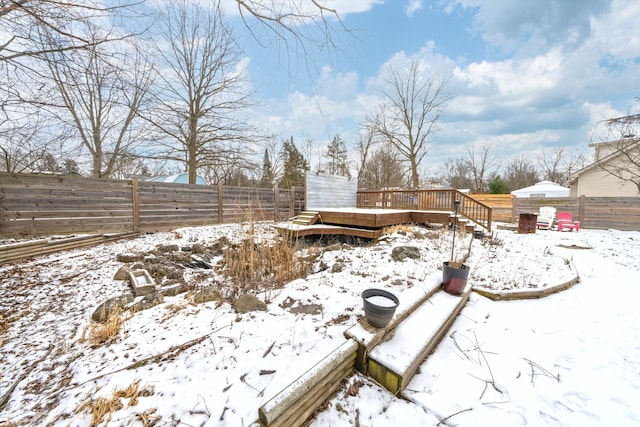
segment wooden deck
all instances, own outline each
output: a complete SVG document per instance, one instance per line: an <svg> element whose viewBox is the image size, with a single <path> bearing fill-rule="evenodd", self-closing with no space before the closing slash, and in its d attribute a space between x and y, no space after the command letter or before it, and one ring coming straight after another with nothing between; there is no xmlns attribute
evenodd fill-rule
<svg viewBox="0 0 640 427"><path fill-rule="evenodd" d="M314 223L309 225L300 224L293 221L278 224L276 227L279 232L296 238L311 235L347 235L356 237L373 239L381 236L384 228L390 226L409 223L432 223L447 224L454 213L443 211L428 211L384 209L341 208L343 209L315 210L316 218Z"/></svg>

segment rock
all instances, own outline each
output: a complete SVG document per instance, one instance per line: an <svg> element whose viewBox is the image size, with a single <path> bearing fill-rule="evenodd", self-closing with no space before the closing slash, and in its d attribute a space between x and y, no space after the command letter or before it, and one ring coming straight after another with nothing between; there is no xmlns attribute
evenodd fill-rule
<svg viewBox="0 0 640 427"><path fill-rule="evenodd" d="M162 253L176 252L179 251L179 246L176 244L171 244L167 245L159 245L155 248Z"/></svg>
<svg viewBox="0 0 640 427"><path fill-rule="evenodd" d="M183 278L183 271L179 269L175 268L171 268L167 270L166 275L166 279L171 280L182 280Z"/></svg>
<svg viewBox="0 0 640 427"><path fill-rule="evenodd" d="M173 284L163 288L160 292L161 292L163 296L168 297L176 296L176 295L187 292L189 289L188 285L184 283L176 283L174 284Z"/></svg>
<svg viewBox="0 0 640 427"><path fill-rule="evenodd" d="M158 293L154 293L152 294L146 295L140 300L130 305L129 309L134 313L140 311L148 309L153 307L164 302L164 298L162 294Z"/></svg>
<svg viewBox="0 0 640 427"><path fill-rule="evenodd" d="M200 254L204 253L206 249L203 244L197 243L195 244L193 244L191 248L191 252L195 253Z"/></svg>
<svg viewBox="0 0 640 427"><path fill-rule="evenodd" d="M267 311L267 305L252 294L246 294L239 297L236 302L235 305L236 312L241 313L245 313L255 311Z"/></svg>
<svg viewBox="0 0 640 427"><path fill-rule="evenodd" d="M340 243L336 243L325 247L323 250L324 252L337 251L341 250L342 249L342 245Z"/></svg>
<svg viewBox="0 0 640 427"><path fill-rule="evenodd" d="M318 304L300 304L296 306L289 309L290 312L294 314L307 314L316 315L322 313L323 306Z"/></svg>
<svg viewBox="0 0 640 427"><path fill-rule="evenodd" d="M116 258L118 262L126 263L130 263L140 261L142 258L142 254L126 253L120 253L122 254L117 254Z"/></svg>
<svg viewBox="0 0 640 427"><path fill-rule="evenodd" d="M343 271L345 266L345 264L341 262L338 262L334 263L331 269L331 272L334 273L338 273Z"/></svg>
<svg viewBox="0 0 640 427"><path fill-rule="evenodd" d="M130 268L126 266L121 266L115 274L113 278L113 280L118 280L122 281L123 280L127 280L129 276L129 274L131 270Z"/></svg>
<svg viewBox="0 0 640 427"><path fill-rule="evenodd" d="M197 290L194 294L192 299L194 303L203 303L213 301L221 301L222 297L221 293L217 289L210 287L205 287Z"/></svg>
<svg viewBox="0 0 640 427"><path fill-rule="evenodd" d="M396 247L392 250L391 257L396 262L402 261L407 258L416 259L416 260L420 259L420 253L419 248L411 246L400 246Z"/></svg>
<svg viewBox="0 0 640 427"><path fill-rule="evenodd" d="M130 294L125 294L120 296L108 299L104 302L98 306L91 316L91 320L98 323L104 323L115 309L118 308L122 310L126 308L128 304L133 301L133 296Z"/></svg>

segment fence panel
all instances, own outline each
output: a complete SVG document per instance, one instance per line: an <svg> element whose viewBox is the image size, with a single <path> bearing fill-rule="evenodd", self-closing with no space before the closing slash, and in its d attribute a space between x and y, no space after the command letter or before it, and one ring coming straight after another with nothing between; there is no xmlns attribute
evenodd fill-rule
<svg viewBox="0 0 640 427"><path fill-rule="evenodd" d="M0 236L9 237L38 236L48 236L58 234L124 232L133 230L132 203L132 181L106 180L69 176L57 176L2 173L0 177Z"/></svg>
<svg viewBox="0 0 640 427"><path fill-rule="evenodd" d="M218 188L214 186L195 185L144 181L138 181L138 192L139 230L144 232L169 230L181 227L214 224L218 222Z"/></svg>

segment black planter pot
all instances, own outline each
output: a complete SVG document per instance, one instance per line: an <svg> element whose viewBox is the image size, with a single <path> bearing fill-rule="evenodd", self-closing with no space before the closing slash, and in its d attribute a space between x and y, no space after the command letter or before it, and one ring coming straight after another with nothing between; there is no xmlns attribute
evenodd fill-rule
<svg viewBox="0 0 640 427"><path fill-rule="evenodd" d="M378 328L382 328L386 326L392 318L399 303L399 299L392 293L384 290L371 288L366 290L362 294L363 304L366 317L370 325Z"/></svg>
<svg viewBox="0 0 640 427"><path fill-rule="evenodd" d="M461 295L465 288L470 270L468 266L461 263L459 267L451 267L449 262L443 262L443 287L446 292L453 295Z"/></svg>

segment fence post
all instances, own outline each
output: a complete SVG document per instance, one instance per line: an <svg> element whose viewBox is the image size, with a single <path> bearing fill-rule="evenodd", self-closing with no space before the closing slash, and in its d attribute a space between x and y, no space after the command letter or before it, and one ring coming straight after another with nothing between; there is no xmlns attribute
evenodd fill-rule
<svg viewBox="0 0 640 427"><path fill-rule="evenodd" d="M292 218L295 214L295 186L294 186L289 189L289 218Z"/></svg>
<svg viewBox="0 0 640 427"><path fill-rule="evenodd" d="M274 204L273 202L274 208L274 221L278 221L279 219L279 190L277 184L273 186L273 192Z"/></svg>
<svg viewBox="0 0 640 427"><path fill-rule="evenodd" d="M224 218L224 214L223 195L223 187L222 183L218 183L218 223L222 225Z"/></svg>
<svg viewBox="0 0 640 427"><path fill-rule="evenodd" d="M579 215L579 222L580 220L581 224L584 224L585 210L585 196L584 194L580 196L579 201L579 212L578 217Z"/></svg>
<svg viewBox="0 0 640 427"><path fill-rule="evenodd" d="M131 180L132 184L132 213L133 231L138 232L140 228L140 207L139 186L139 182L137 178L134 178Z"/></svg>

